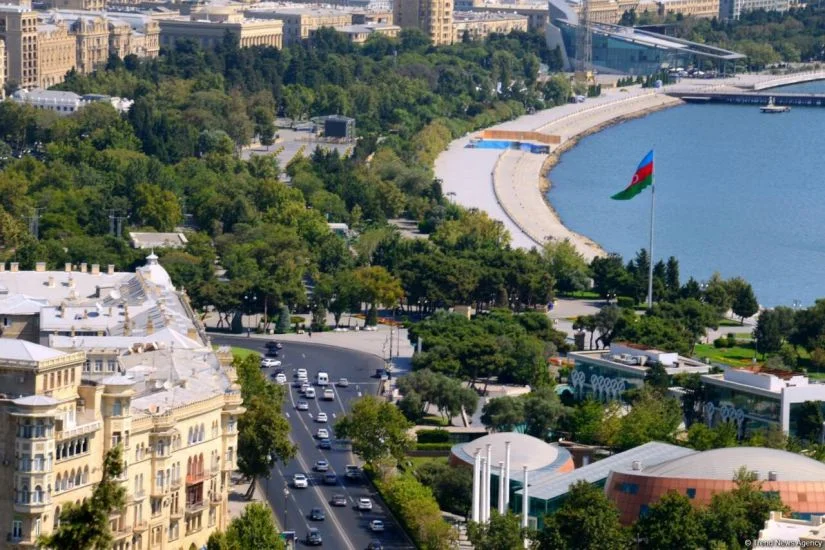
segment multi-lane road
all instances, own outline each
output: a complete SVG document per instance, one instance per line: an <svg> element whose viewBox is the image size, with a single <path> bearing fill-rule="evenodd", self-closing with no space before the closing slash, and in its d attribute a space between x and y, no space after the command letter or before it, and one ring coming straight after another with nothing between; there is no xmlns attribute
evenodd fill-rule
<svg viewBox="0 0 825 550"><path fill-rule="evenodd" d="M296 458L285 465L279 463L273 470L270 479L262 480L261 484L285 531L294 531L301 547L309 527L319 528L323 538L323 547L339 550L363 550L373 541L379 541L385 549L410 549L415 548L387 510L386 506L364 479L354 481L345 478L346 465L360 464L352 453L349 445L334 439L333 425L348 409L353 400L368 393L376 394L379 380L372 377L377 369L384 366L382 359L372 355L340 348L305 343L285 342L278 358L287 377L289 394L283 412L290 422L292 439L299 449ZM316 399L308 399L310 411L298 411L294 405L304 398L292 385L294 372L299 368L307 369L311 383L318 371L328 372L335 394L334 401L322 401L320 390ZM246 348L264 354L266 340L213 335L213 344ZM330 472L337 475L337 485L324 485L323 474L313 471L313 467L320 458L329 461ZM319 427L330 430L333 445L331 450L320 450L315 435ZM303 490L293 487L292 478L295 473L305 473L310 479L309 487ZM369 497L374 505L372 511L359 511L355 505L360 497ZM385 532L373 533L368 528L372 519L383 520ZM319 508L325 512L325 521L312 521L309 516L312 508ZM345 495L347 507L332 507L332 495ZM336 387L333 383L344 376L351 384L346 388ZM326 412L328 423L315 422L318 412ZM263 369L269 379L275 369Z"/></svg>

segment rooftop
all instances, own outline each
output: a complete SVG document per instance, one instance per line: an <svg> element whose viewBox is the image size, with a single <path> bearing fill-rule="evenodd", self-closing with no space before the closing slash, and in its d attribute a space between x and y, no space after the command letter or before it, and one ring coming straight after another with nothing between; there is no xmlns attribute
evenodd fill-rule
<svg viewBox="0 0 825 550"><path fill-rule="evenodd" d="M761 479L767 479L768 472L775 472L779 481L820 481L825 479L825 464L799 454L775 449L756 447L734 447L711 450L693 454L641 469L638 475L657 477L698 479L731 480L738 469L743 466L749 470L759 472Z"/></svg>
<svg viewBox="0 0 825 550"><path fill-rule="evenodd" d="M62 336L53 334L49 336L49 346L56 349L76 351L87 351L99 349L112 349L125 350L136 349L141 346L145 348L151 345L157 348L165 347L171 349L188 349L192 350L205 348L203 344L183 334L172 328L166 327L150 334L127 336Z"/></svg>
<svg viewBox="0 0 825 550"><path fill-rule="evenodd" d="M469 442L458 444L452 447L451 451L454 456L468 464L473 464L475 454L478 450L486 459L486 445L491 444L492 471L498 471L498 461L505 462L505 445L507 441L511 441L511 471L521 471L522 466L527 465L529 471L543 470L547 469L554 470L569 460L571 456L567 450L547 443L537 438L524 434L513 432L501 432L487 435Z"/></svg>
<svg viewBox="0 0 825 550"><path fill-rule="evenodd" d="M640 446L621 453L615 454L567 473L559 473L535 476L529 479L530 487L529 496L536 499L549 500L559 497L567 493L571 484L581 481L596 483L607 478L611 471L631 470L634 462L653 465L698 453L694 450L665 443L657 442L650 442ZM523 489L519 489L516 493L521 493Z"/></svg>
<svg viewBox="0 0 825 550"><path fill-rule="evenodd" d="M7 338L0 338L0 363L4 360L35 362L45 361L67 355L63 352L27 341Z"/></svg>
<svg viewBox="0 0 825 550"><path fill-rule="evenodd" d="M175 232L170 232L166 233L160 232L130 232L129 236L133 247L140 249L182 248L189 242L183 233Z"/></svg>
<svg viewBox="0 0 825 550"><path fill-rule="evenodd" d="M526 16L511 12L483 12L461 11L457 11L453 13L453 18L454 22L492 21L527 20Z"/></svg>
<svg viewBox="0 0 825 550"><path fill-rule="evenodd" d="M703 44L638 29L603 23L593 23L593 32L657 48L678 49L688 53L705 57L729 61L747 57L742 54Z"/></svg>
<svg viewBox="0 0 825 550"><path fill-rule="evenodd" d="M587 359L608 364L612 367L631 372L644 373L653 364L659 364L663 366L668 374L673 375L681 373L708 373L713 366L693 359L681 356L674 352L666 352L625 342L612 342L608 349L573 352L569 355L575 359Z"/></svg>

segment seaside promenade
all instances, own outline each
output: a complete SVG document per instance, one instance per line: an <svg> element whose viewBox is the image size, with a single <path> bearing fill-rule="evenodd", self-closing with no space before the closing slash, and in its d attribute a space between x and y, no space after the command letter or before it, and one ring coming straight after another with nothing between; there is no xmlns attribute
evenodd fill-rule
<svg viewBox="0 0 825 550"><path fill-rule="evenodd" d="M568 239L587 260L605 253L597 243L567 228L547 201L546 192L550 183L545 176L560 154L575 144L578 139L619 121L639 116L667 107L681 104L681 100L667 96L669 92L736 90L755 90L813 80L825 79L825 71L787 75L742 75L725 79L703 80L684 79L681 83L657 90L629 87L624 91L614 89L580 104L568 104L545 110L494 126L494 130L532 131L559 136L560 144L552 147L549 156L514 150L481 149L467 147L477 132L453 141L435 161L435 175L443 181L443 189L457 204L486 211L491 218L501 221L509 232L512 246L524 248L540 246L549 239L560 240Z"/></svg>

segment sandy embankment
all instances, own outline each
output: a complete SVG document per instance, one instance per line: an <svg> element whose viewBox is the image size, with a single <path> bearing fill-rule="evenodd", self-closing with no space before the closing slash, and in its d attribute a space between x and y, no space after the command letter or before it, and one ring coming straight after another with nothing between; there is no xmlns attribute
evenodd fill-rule
<svg viewBox="0 0 825 550"><path fill-rule="evenodd" d="M566 228L545 198L549 184L546 175L561 153L573 146L582 137L615 123L680 103L680 101L658 93L642 90L628 94L618 94L589 100L584 104L566 105L547 110L496 126L496 129L535 131L560 136L561 142L549 156L513 151L467 148L471 135L454 141L447 150L438 157L435 164L436 175L443 180L445 193L464 206L485 210L491 217L502 221L511 234L513 246L527 248L539 246L549 239L569 239L588 260L605 253L603 249L591 240Z"/></svg>

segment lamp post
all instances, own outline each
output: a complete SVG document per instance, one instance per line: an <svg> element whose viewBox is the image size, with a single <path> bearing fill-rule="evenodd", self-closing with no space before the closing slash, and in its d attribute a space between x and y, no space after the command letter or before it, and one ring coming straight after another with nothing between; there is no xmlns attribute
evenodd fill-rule
<svg viewBox="0 0 825 550"><path fill-rule="evenodd" d="M251 316L254 309L254 304L257 298L256 294L248 294L244 296L244 297L248 310L248 316ZM249 319L247 322L247 336L250 337L251 335L251 329Z"/></svg>
<svg viewBox="0 0 825 550"><path fill-rule="evenodd" d="M288 531L288 497L290 493L288 488L285 483L283 491L284 499L284 531Z"/></svg>

